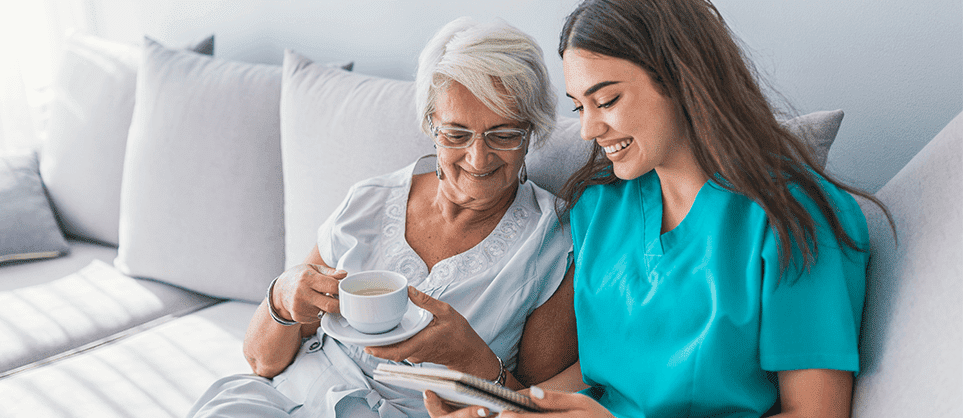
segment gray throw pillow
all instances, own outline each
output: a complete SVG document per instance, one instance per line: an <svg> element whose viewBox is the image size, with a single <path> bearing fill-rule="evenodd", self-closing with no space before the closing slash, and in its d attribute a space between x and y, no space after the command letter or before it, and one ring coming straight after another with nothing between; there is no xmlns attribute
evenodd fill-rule
<svg viewBox="0 0 963 418"><path fill-rule="evenodd" d="M39 174L38 160L35 152L17 152L0 155L0 263L8 261L55 257L64 254L68 251L68 246L53 214Z"/></svg>

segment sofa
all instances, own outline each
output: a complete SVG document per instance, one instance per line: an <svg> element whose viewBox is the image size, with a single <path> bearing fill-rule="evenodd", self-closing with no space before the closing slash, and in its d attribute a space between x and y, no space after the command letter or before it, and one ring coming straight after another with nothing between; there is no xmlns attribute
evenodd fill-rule
<svg viewBox="0 0 963 418"><path fill-rule="evenodd" d="M49 135L39 149L3 153L0 168L0 417L180 417L216 378L251 371L240 351L246 327L273 277L306 257L319 226L356 181L404 167L434 149L416 122L413 83L351 72L351 62L316 63L295 51L285 51L283 65L254 64L225 60L196 52L197 48L171 48L147 38L142 45L125 45L77 33L69 38L54 90ZM861 201L871 232L871 257L860 349L862 368L855 382L854 417L963 417L963 203L963 118L960 114L876 195L891 211L896 227L895 237L884 214L873 205ZM547 144L527 154L528 178L554 193L582 161L590 144L580 139L578 119L562 117ZM784 122L809 141L823 163L844 115L840 110L814 112Z"/></svg>

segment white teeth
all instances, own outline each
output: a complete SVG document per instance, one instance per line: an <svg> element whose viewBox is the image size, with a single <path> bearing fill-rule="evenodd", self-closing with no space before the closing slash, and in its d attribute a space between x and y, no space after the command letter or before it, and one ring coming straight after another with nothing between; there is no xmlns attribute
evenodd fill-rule
<svg viewBox="0 0 963 418"><path fill-rule="evenodd" d="M633 141L632 139L628 139L617 144L605 147L603 147L604 151L608 154L615 153L625 148L630 145Z"/></svg>
<svg viewBox="0 0 963 418"><path fill-rule="evenodd" d="M491 175L494 171L486 173L482 174L480 174L468 173L475 177L485 177Z"/></svg>

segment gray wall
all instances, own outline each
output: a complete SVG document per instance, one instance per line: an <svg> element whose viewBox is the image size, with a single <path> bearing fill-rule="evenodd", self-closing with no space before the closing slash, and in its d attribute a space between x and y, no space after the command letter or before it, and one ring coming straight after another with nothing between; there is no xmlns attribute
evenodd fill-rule
<svg viewBox="0 0 963 418"><path fill-rule="evenodd" d="M716 4L736 34L741 37L760 70L800 113L829 109L844 109L846 116L830 156L829 169L840 178L874 192L890 178L949 121L963 109L963 3L959 0L812 0L796 2L764 0L716 0ZM466 14L482 20L500 17L528 32L542 44L553 80L560 93L560 112L569 116L570 103L561 95L564 91L561 64L554 51L562 20L578 0L514 0L460 1L355 0L351 1L299 0L85 0L93 6L91 32L116 40L136 42L143 33L170 45L181 45L215 32L216 56L243 61L278 64L285 48L291 48L320 61L355 60L357 72L401 79L412 79L418 54L425 41L444 23Z"/></svg>

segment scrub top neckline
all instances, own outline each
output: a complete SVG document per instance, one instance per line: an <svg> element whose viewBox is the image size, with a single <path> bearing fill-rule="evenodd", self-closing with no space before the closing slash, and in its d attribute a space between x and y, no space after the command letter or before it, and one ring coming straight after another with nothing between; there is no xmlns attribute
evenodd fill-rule
<svg viewBox="0 0 963 418"><path fill-rule="evenodd" d="M661 232L663 216L663 202L661 190L661 183L657 174L654 170L639 179L639 186L638 195L643 218L645 250L646 255L655 256L662 256L676 246L678 242L686 240L693 231L698 231L701 224L705 218L704 213L710 206L706 201L714 190L718 190L711 179L707 180L701 187L689 211L679 224L671 230L664 233Z"/></svg>

